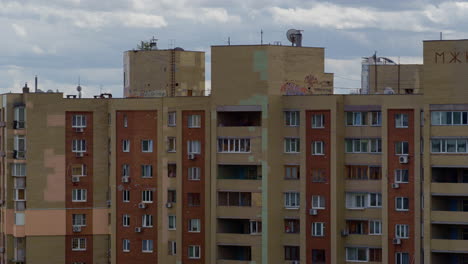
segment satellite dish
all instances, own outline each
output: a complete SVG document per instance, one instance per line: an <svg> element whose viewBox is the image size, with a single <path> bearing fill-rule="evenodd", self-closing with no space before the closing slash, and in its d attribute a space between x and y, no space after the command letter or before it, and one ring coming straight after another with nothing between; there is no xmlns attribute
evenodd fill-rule
<svg viewBox="0 0 468 264"><path fill-rule="evenodd" d="M83 91L82 90L82 87L81 86L77 86L76 90L79 92Z"/></svg>
<svg viewBox="0 0 468 264"><path fill-rule="evenodd" d="M395 91L390 87L385 87L384 90L384 94L388 95L395 94Z"/></svg>
<svg viewBox="0 0 468 264"><path fill-rule="evenodd" d="M290 29L289 29L286 34L287 38L292 44L292 46L302 47L302 30Z"/></svg>

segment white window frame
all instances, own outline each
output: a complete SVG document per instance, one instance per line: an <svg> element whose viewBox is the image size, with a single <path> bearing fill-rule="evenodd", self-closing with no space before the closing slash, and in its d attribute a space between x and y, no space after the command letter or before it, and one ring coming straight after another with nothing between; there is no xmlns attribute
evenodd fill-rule
<svg viewBox="0 0 468 264"><path fill-rule="evenodd" d="M151 164L145 164L141 165L141 177L144 178L152 178L153 176L153 168Z"/></svg>
<svg viewBox="0 0 468 264"><path fill-rule="evenodd" d="M410 263L410 256L408 252L396 252L395 255L395 263L398 264L403 264Z"/></svg>
<svg viewBox="0 0 468 264"><path fill-rule="evenodd" d="M187 143L187 153L190 154L200 154L201 152L201 142L198 140L188 140Z"/></svg>
<svg viewBox="0 0 468 264"><path fill-rule="evenodd" d="M128 239L123 239L122 244L122 251L125 252L130 252L130 240Z"/></svg>
<svg viewBox="0 0 468 264"><path fill-rule="evenodd" d="M395 183L408 183L409 181L409 170L407 169L396 169L395 172ZM405 177L406 175L406 179L405 181Z"/></svg>
<svg viewBox="0 0 468 264"><path fill-rule="evenodd" d="M130 165L128 164L123 164L122 167L122 176L125 176L130 177Z"/></svg>
<svg viewBox="0 0 468 264"><path fill-rule="evenodd" d="M299 209L300 207L300 193L298 192L285 192L284 195L284 207L287 209Z"/></svg>
<svg viewBox="0 0 468 264"><path fill-rule="evenodd" d="M395 210L398 211L409 211L409 198L407 197L395 197ZM405 199L407 202L408 208L404 208L405 203Z"/></svg>
<svg viewBox="0 0 468 264"><path fill-rule="evenodd" d="M123 139L122 142L122 151L125 152L130 152L130 147L131 143L129 139Z"/></svg>
<svg viewBox="0 0 468 264"><path fill-rule="evenodd" d="M122 196L123 202L130 202L130 190L123 190L122 192Z"/></svg>
<svg viewBox="0 0 468 264"><path fill-rule="evenodd" d="M188 120L187 118L188 124L188 128L200 128L201 126L201 115L188 115Z"/></svg>
<svg viewBox="0 0 468 264"><path fill-rule="evenodd" d="M218 153L250 153L251 151L251 142L250 138L218 138ZM226 149L224 148L226 145Z"/></svg>
<svg viewBox="0 0 468 264"><path fill-rule="evenodd" d="M382 142L381 138L346 138L345 141L345 153L374 153L378 154L382 153ZM349 151L348 147L347 147L350 143L351 145L351 151ZM380 146L380 150L379 152L379 148Z"/></svg>
<svg viewBox="0 0 468 264"><path fill-rule="evenodd" d="M153 191L151 190L143 190L142 193L142 203L153 203Z"/></svg>
<svg viewBox="0 0 468 264"><path fill-rule="evenodd" d="M255 220L250 220L250 223L249 228L250 234L261 234L260 227L261 229L261 221Z"/></svg>
<svg viewBox="0 0 468 264"><path fill-rule="evenodd" d="M409 118L408 114L401 113L397 113L396 115L395 113L395 128L408 128L409 124Z"/></svg>
<svg viewBox="0 0 468 264"><path fill-rule="evenodd" d="M173 153L176 152L176 137L167 137L167 152Z"/></svg>
<svg viewBox="0 0 468 264"><path fill-rule="evenodd" d="M16 106L18 107L14 107L14 121L17 122L17 125L15 129L23 129L25 128L26 120L26 110L25 106ZM20 111L21 109L22 111L22 112Z"/></svg>
<svg viewBox="0 0 468 264"><path fill-rule="evenodd" d="M346 247L346 261L349 262L368 262L369 258L369 250L368 248L358 247ZM357 258L359 255L359 250L365 250L366 252L366 259L362 260L356 259L350 259L350 250L356 250L355 254Z"/></svg>
<svg viewBox="0 0 468 264"><path fill-rule="evenodd" d="M168 215L168 230L176 230L176 215Z"/></svg>
<svg viewBox="0 0 468 264"><path fill-rule="evenodd" d="M405 224L396 224L395 227L395 237L397 238L404 239L408 239L409 237L409 225Z"/></svg>
<svg viewBox="0 0 468 264"><path fill-rule="evenodd" d="M286 165L285 168L285 179L290 180L296 180L300 179L300 167L296 165Z"/></svg>
<svg viewBox="0 0 468 264"><path fill-rule="evenodd" d="M317 195L312 195L311 200L312 200L311 205L313 206L310 208L318 210L322 210L326 208L326 203L325 196Z"/></svg>
<svg viewBox="0 0 468 264"><path fill-rule="evenodd" d="M368 196L368 200L369 198L367 205L368 203L368 207L375 208L383 207L382 206L382 197L381 193L369 193ZM376 204L373 204L372 201L372 197L375 196L375 198Z"/></svg>
<svg viewBox="0 0 468 264"><path fill-rule="evenodd" d="M26 190L23 188L19 189L14 189L14 201L26 201ZM21 196L25 197L22 199L20 199L20 195ZM19 194L22 193L22 195Z"/></svg>
<svg viewBox="0 0 468 264"><path fill-rule="evenodd" d="M25 177L27 172L26 169L26 164L24 163L12 163L10 164L12 171L12 176L17 177Z"/></svg>
<svg viewBox="0 0 468 264"><path fill-rule="evenodd" d="M86 251L86 238L72 238L72 251ZM76 248L75 246L76 244Z"/></svg>
<svg viewBox="0 0 468 264"><path fill-rule="evenodd" d="M87 189L72 189L72 202L86 202L87 200Z"/></svg>
<svg viewBox="0 0 468 264"><path fill-rule="evenodd" d="M25 213L21 212L16 212L14 213L15 217L15 222L14 224L18 226L24 226L25 224Z"/></svg>
<svg viewBox="0 0 468 264"><path fill-rule="evenodd" d="M191 259L200 259L201 257L201 247L198 245L189 245L188 248L188 258Z"/></svg>
<svg viewBox="0 0 468 264"><path fill-rule="evenodd" d="M195 181L200 181L201 168L199 167L189 167L188 170L188 180Z"/></svg>
<svg viewBox="0 0 468 264"><path fill-rule="evenodd" d="M152 153L153 151L153 140L149 139L146 139L141 141L141 149L143 153ZM147 146L146 150L145 148L145 142Z"/></svg>
<svg viewBox="0 0 468 264"><path fill-rule="evenodd" d="M312 225L312 236L315 237L324 237L325 235L325 223L323 222L313 222Z"/></svg>
<svg viewBox="0 0 468 264"><path fill-rule="evenodd" d="M84 139L73 139L72 142L72 152L75 153L85 153L87 150L86 144L86 140Z"/></svg>
<svg viewBox="0 0 468 264"><path fill-rule="evenodd" d="M142 217L142 227L147 228L152 228L153 226L153 215L147 214L143 214Z"/></svg>
<svg viewBox="0 0 468 264"><path fill-rule="evenodd" d="M325 119L324 114L313 114L312 117L312 128L315 129L319 129L324 128Z"/></svg>
<svg viewBox="0 0 468 264"><path fill-rule="evenodd" d="M325 143L322 141L314 141L312 144L312 155L324 155L324 153Z"/></svg>
<svg viewBox="0 0 468 264"><path fill-rule="evenodd" d="M123 214L122 217L122 226L125 227L129 227L130 225L130 215L128 214Z"/></svg>
<svg viewBox="0 0 468 264"><path fill-rule="evenodd" d="M409 142L407 141L397 141L399 142L395 142L395 155L409 155L410 149ZM405 154L405 145L407 146L407 150L408 150ZM398 151L398 148L400 148L400 151ZM399 153L400 152L402 153Z"/></svg>
<svg viewBox="0 0 468 264"><path fill-rule="evenodd" d="M434 138L432 139L431 140L431 153L441 153L446 154L453 153L468 153L468 149L467 138ZM454 147L454 151L449 151L449 146L451 145L455 146ZM438 150L434 150L435 144L439 145L437 146ZM460 146L463 146L464 152L463 149L462 151ZM452 144L448 143L451 142Z"/></svg>
<svg viewBox="0 0 468 264"><path fill-rule="evenodd" d="M358 210L366 209L368 200L367 198L367 194L365 193L346 193L346 207L347 209Z"/></svg>
<svg viewBox="0 0 468 264"><path fill-rule="evenodd" d="M168 119L167 123L168 127L175 127L176 125L176 112L174 111L170 111L172 112L168 112Z"/></svg>
<svg viewBox="0 0 468 264"><path fill-rule="evenodd" d="M370 126L381 126L382 122L382 115L381 111L373 111L369 112L370 116ZM378 122L374 123L374 115L378 116L376 117L377 121Z"/></svg>
<svg viewBox="0 0 468 264"><path fill-rule="evenodd" d="M172 255L176 255L177 251L177 245L176 241L169 241L169 253L167 254Z"/></svg>
<svg viewBox="0 0 468 264"><path fill-rule="evenodd" d="M284 111L285 125L285 126L292 127L298 127L300 124L300 112L298 111Z"/></svg>
<svg viewBox="0 0 468 264"><path fill-rule="evenodd" d="M382 233L382 222L379 220L369 220L369 235L381 235Z"/></svg>
<svg viewBox="0 0 468 264"><path fill-rule="evenodd" d="M86 115L73 115L72 118L72 128L86 128L87 126L86 119Z"/></svg>
<svg viewBox="0 0 468 264"><path fill-rule="evenodd" d="M128 118L126 114L124 114L123 117L123 127L126 128L128 127Z"/></svg>
<svg viewBox="0 0 468 264"><path fill-rule="evenodd" d="M72 214L72 226L83 227L85 227L87 225L86 222L86 214Z"/></svg>
<svg viewBox="0 0 468 264"><path fill-rule="evenodd" d="M201 220L199 219L189 219L188 222L188 232L193 233L200 233L201 231Z"/></svg>
<svg viewBox="0 0 468 264"><path fill-rule="evenodd" d="M348 126L367 126L368 124L368 117L367 112L345 112L345 125ZM352 118L351 119L351 120L348 119Z"/></svg>
<svg viewBox="0 0 468 264"><path fill-rule="evenodd" d="M300 138L292 137L288 137L284 138L284 153L300 153Z"/></svg>
<svg viewBox="0 0 468 264"><path fill-rule="evenodd" d="M142 252L145 253L152 253L153 251L153 244L154 246L153 240L142 240Z"/></svg>

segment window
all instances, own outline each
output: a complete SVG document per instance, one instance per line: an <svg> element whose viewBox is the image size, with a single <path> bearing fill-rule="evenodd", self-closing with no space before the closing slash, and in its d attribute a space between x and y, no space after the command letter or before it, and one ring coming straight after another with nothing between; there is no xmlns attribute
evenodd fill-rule
<svg viewBox="0 0 468 264"><path fill-rule="evenodd" d="M130 202L130 190L123 190L123 196L122 194L123 198L123 202Z"/></svg>
<svg viewBox="0 0 468 264"><path fill-rule="evenodd" d="M202 170L198 167L189 167L188 170L188 179L191 180L196 180L196 181L200 180L200 170Z"/></svg>
<svg viewBox="0 0 468 264"><path fill-rule="evenodd" d="M122 167L122 176L124 176L125 178L125 176L129 177L130 175L130 166L127 164L123 164Z"/></svg>
<svg viewBox="0 0 468 264"><path fill-rule="evenodd" d="M26 175L26 164L24 163L13 163L9 165L12 167L12 176L19 177L27 176Z"/></svg>
<svg viewBox="0 0 468 264"><path fill-rule="evenodd" d="M287 233L300 233L300 220L298 219L285 219L284 222L284 232Z"/></svg>
<svg viewBox="0 0 468 264"><path fill-rule="evenodd" d="M364 193L346 193L346 208L349 209L364 209L366 206L366 194Z"/></svg>
<svg viewBox="0 0 468 264"><path fill-rule="evenodd" d="M285 208L290 209L295 209L299 208L300 204L300 197L299 192L288 192L284 193L284 198Z"/></svg>
<svg viewBox="0 0 468 264"><path fill-rule="evenodd" d="M250 234L261 234L262 230L262 223L261 221L251 220L250 223Z"/></svg>
<svg viewBox="0 0 468 264"><path fill-rule="evenodd" d="M86 214L72 214L72 225L75 226L86 226Z"/></svg>
<svg viewBox="0 0 468 264"><path fill-rule="evenodd" d="M177 126L176 125L176 112L168 112L168 121L167 125L171 127Z"/></svg>
<svg viewBox="0 0 468 264"><path fill-rule="evenodd" d="M167 152L176 152L176 138L174 137L167 137Z"/></svg>
<svg viewBox="0 0 468 264"><path fill-rule="evenodd" d="M324 128L324 115L322 114L316 114L312 115L312 128Z"/></svg>
<svg viewBox="0 0 468 264"><path fill-rule="evenodd" d="M188 115L188 127L191 128L200 128L201 120L201 116L199 115Z"/></svg>
<svg viewBox="0 0 468 264"><path fill-rule="evenodd" d="M311 172L312 176L312 182L317 183L323 183L327 182L326 174L326 170L324 169L315 169L317 168L311 170L313 171Z"/></svg>
<svg viewBox="0 0 468 264"><path fill-rule="evenodd" d="M122 151L125 152L130 152L130 140L126 139L125 139L123 140L122 141Z"/></svg>
<svg viewBox="0 0 468 264"><path fill-rule="evenodd" d="M403 239L409 238L409 225L403 224L397 224L395 227L395 231L397 239L398 238L405 238Z"/></svg>
<svg viewBox="0 0 468 264"><path fill-rule="evenodd" d="M300 139L298 138L285 138L284 141L285 147L284 151L286 152L284 153L299 153L300 151Z"/></svg>
<svg viewBox="0 0 468 264"><path fill-rule="evenodd" d="M322 141L314 141L312 144L312 155L324 155L324 142Z"/></svg>
<svg viewBox="0 0 468 264"><path fill-rule="evenodd" d="M168 241L168 255L176 255L177 250L176 241Z"/></svg>
<svg viewBox="0 0 468 264"><path fill-rule="evenodd" d="M72 118L72 127L75 128L85 128L86 126L86 116L84 115L73 115Z"/></svg>
<svg viewBox="0 0 468 264"><path fill-rule="evenodd" d="M326 263L326 257L325 250L313 249L312 250L312 263L317 264L322 264Z"/></svg>
<svg viewBox="0 0 468 264"><path fill-rule="evenodd" d="M145 203L152 203L153 201L153 191L151 190L146 190L142 191L142 202Z"/></svg>
<svg viewBox="0 0 468 264"><path fill-rule="evenodd" d="M25 127L25 107L23 106L19 106L14 108L14 123L13 128L16 129L24 129Z"/></svg>
<svg viewBox="0 0 468 264"><path fill-rule="evenodd" d="M468 112L462 112L456 111L458 112L446 111L434 111L432 112L431 113L431 124L434 125L467 125L468 123Z"/></svg>
<svg viewBox="0 0 468 264"><path fill-rule="evenodd" d="M369 248L369 261L372 262L382 262L382 249L380 248Z"/></svg>
<svg viewBox="0 0 468 264"><path fill-rule="evenodd" d="M295 180L299 179L300 175L300 166L296 165L286 165L285 168L285 179L291 179Z"/></svg>
<svg viewBox="0 0 468 264"><path fill-rule="evenodd" d="M284 246L284 258L285 260L294 261L299 261L300 257L300 247L298 246Z"/></svg>
<svg viewBox="0 0 468 264"><path fill-rule="evenodd" d="M396 206L396 210L399 211L408 211L409 209L409 198L405 197L397 197L395 198Z"/></svg>
<svg viewBox="0 0 468 264"><path fill-rule="evenodd" d="M130 215L126 214L125 213L122 217L122 225L125 227L129 227L130 225Z"/></svg>
<svg viewBox="0 0 468 264"><path fill-rule="evenodd" d="M86 202L87 190L85 189L73 189L72 192L72 201L75 202Z"/></svg>
<svg viewBox="0 0 468 264"><path fill-rule="evenodd" d="M346 112L346 125L349 126L363 126L367 125L367 112Z"/></svg>
<svg viewBox="0 0 468 264"><path fill-rule="evenodd" d="M350 235L351 234L365 234L366 230L365 229L365 221L355 220L347 220L346 223L346 227Z"/></svg>
<svg viewBox="0 0 468 264"><path fill-rule="evenodd" d="M168 177L170 178L174 178L176 177L177 169L177 168L176 164L172 163L173 164L168 164Z"/></svg>
<svg viewBox="0 0 468 264"><path fill-rule="evenodd" d="M395 155L408 155L409 151L409 143L405 141L401 141L403 142L396 142L395 145Z"/></svg>
<svg viewBox="0 0 468 264"><path fill-rule="evenodd" d="M346 139L345 142L345 149L346 153L381 153L382 146L381 145L381 139Z"/></svg>
<svg viewBox="0 0 468 264"><path fill-rule="evenodd" d="M146 253L150 253L153 252L153 240L142 240L142 252Z"/></svg>
<svg viewBox="0 0 468 264"><path fill-rule="evenodd" d="M72 142L72 152L86 152L86 140L82 139L74 139Z"/></svg>
<svg viewBox="0 0 468 264"><path fill-rule="evenodd" d="M144 178L151 178L153 176L152 171L153 173L152 166L153 165L141 165L141 169L142 175L140 175Z"/></svg>
<svg viewBox="0 0 468 264"><path fill-rule="evenodd" d="M168 190L167 195L167 202L170 203L176 203L176 190Z"/></svg>
<svg viewBox="0 0 468 264"><path fill-rule="evenodd" d="M409 257L409 253L401 252L396 252L396 259L395 263L398 264L410 264Z"/></svg>
<svg viewBox="0 0 468 264"><path fill-rule="evenodd" d="M26 148L26 137L21 135L15 135L14 138L14 158L17 159L23 159L25 158Z"/></svg>
<svg viewBox="0 0 468 264"><path fill-rule="evenodd" d="M149 152L153 152L153 140L143 140L141 141L142 145L141 143L142 152L149 153Z"/></svg>
<svg viewBox="0 0 468 264"><path fill-rule="evenodd" d="M218 192L218 205L221 206L245 206L250 207L251 205L251 196L252 196L250 192Z"/></svg>
<svg viewBox="0 0 468 264"><path fill-rule="evenodd" d="M124 114L123 117L123 124L124 128L127 128L128 126L128 118L126 114Z"/></svg>
<svg viewBox="0 0 468 264"><path fill-rule="evenodd" d="M371 116L371 126L381 126L381 119L382 121L381 112L379 111L375 111L373 112L369 112Z"/></svg>
<svg viewBox="0 0 468 264"><path fill-rule="evenodd" d="M313 223L312 224L312 236L319 237L325 236L324 235L325 227L325 223L321 222L315 222Z"/></svg>
<svg viewBox="0 0 468 264"><path fill-rule="evenodd" d="M250 138L218 138L218 152L221 153L250 153L251 149L251 145Z"/></svg>
<svg viewBox="0 0 468 264"><path fill-rule="evenodd" d="M312 195L312 209L325 209L325 197L323 196L316 195Z"/></svg>
<svg viewBox="0 0 468 264"><path fill-rule="evenodd" d="M377 220L370 220L369 223L369 235L381 235L382 229L382 225L381 221Z"/></svg>
<svg viewBox="0 0 468 264"><path fill-rule="evenodd" d="M85 176L87 175L87 171L86 166L85 164L73 164L71 167L72 176Z"/></svg>
<svg viewBox="0 0 468 264"><path fill-rule="evenodd" d="M15 213L15 225L21 226L25 225L25 213Z"/></svg>
<svg viewBox="0 0 468 264"><path fill-rule="evenodd" d="M153 216L148 214L144 214L142 217L142 227L147 227L145 228L153 227Z"/></svg>
<svg viewBox="0 0 468 264"><path fill-rule="evenodd" d="M369 169L369 179L372 180L379 180L381 179L382 173L381 167L374 166L370 166Z"/></svg>
<svg viewBox="0 0 468 264"><path fill-rule="evenodd" d="M193 140L191 141L187 141L187 150L188 154L200 154L201 152L201 146L200 141Z"/></svg>
<svg viewBox="0 0 468 264"><path fill-rule="evenodd" d="M409 171L406 169L399 169L395 170L395 182L398 183L408 183L409 177Z"/></svg>
<svg viewBox="0 0 468 264"><path fill-rule="evenodd" d="M382 205L382 197L380 193L369 193L369 207L381 207Z"/></svg>
<svg viewBox="0 0 468 264"><path fill-rule="evenodd" d="M176 230L176 216L174 215L169 215L168 218L168 229L171 230Z"/></svg>
<svg viewBox="0 0 468 264"><path fill-rule="evenodd" d="M122 247L123 252L130 252L130 240L128 239L123 239L123 244L122 242L123 249Z"/></svg>
<svg viewBox="0 0 468 264"><path fill-rule="evenodd" d="M467 139L432 139L431 142L431 149L432 153L467 153Z"/></svg>
<svg viewBox="0 0 468 264"><path fill-rule="evenodd" d="M346 261L353 261L357 262L362 261L368 261L368 249L366 248L346 247Z"/></svg>
<svg viewBox="0 0 468 264"><path fill-rule="evenodd" d="M398 128L407 128L408 126L408 114L395 114L395 127Z"/></svg>
<svg viewBox="0 0 468 264"><path fill-rule="evenodd" d="M85 251L86 249L86 238L72 238L72 250L75 251Z"/></svg>
<svg viewBox="0 0 468 264"><path fill-rule="evenodd" d="M201 224L200 219L189 219L188 226L188 232L200 232L201 230Z"/></svg>
<svg viewBox="0 0 468 264"><path fill-rule="evenodd" d="M201 246L195 245L189 245L188 248L188 258L191 259L200 259L201 254L200 247Z"/></svg>
<svg viewBox="0 0 468 264"><path fill-rule="evenodd" d="M300 117L299 111L286 111L284 112L285 120L285 125L288 126L299 126L299 115Z"/></svg>
<svg viewBox="0 0 468 264"><path fill-rule="evenodd" d="M188 205L189 207L193 207L200 206L201 202L201 200L200 193L188 193L187 195L188 201Z"/></svg>
<svg viewBox="0 0 468 264"><path fill-rule="evenodd" d="M366 166L349 165L347 166L346 167L346 178L352 180L366 180L369 178L368 175L368 167Z"/></svg>

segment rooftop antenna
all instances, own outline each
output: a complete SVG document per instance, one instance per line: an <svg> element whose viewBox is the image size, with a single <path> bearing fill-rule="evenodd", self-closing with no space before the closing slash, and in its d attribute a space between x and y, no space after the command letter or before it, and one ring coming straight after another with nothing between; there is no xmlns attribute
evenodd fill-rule
<svg viewBox="0 0 468 264"><path fill-rule="evenodd" d="M38 85L38 78L36 74L35 79L35 93L37 93Z"/></svg>
<svg viewBox="0 0 468 264"><path fill-rule="evenodd" d="M76 89L78 92L78 97L81 98L82 97L81 90L82 92L82 87L80 85L80 77L79 75L78 81L78 85Z"/></svg>
<svg viewBox="0 0 468 264"><path fill-rule="evenodd" d="M99 87L100 91L100 94L102 94L103 85L101 83L100 85L100 89Z"/></svg>
<svg viewBox="0 0 468 264"><path fill-rule="evenodd" d="M170 40L169 45L169 49L174 49L175 45L175 39L170 39L169 42Z"/></svg>
<svg viewBox="0 0 468 264"><path fill-rule="evenodd" d="M228 45L230 46L231 45L230 38L229 36L228 38Z"/></svg>
<svg viewBox="0 0 468 264"><path fill-rule="evenodd" d="M154 35L151 40L150 38L150 40L149 45L151 50L157 50L157 40L159 39L155 39Z"/></svg>
<svg viewBox="0 0 468 264"><path fill-rule="evenodd" d="M261 45L263 45L263 32L262 28L260 32L261 36Z"/></svg>
<svg viewBox="0 0 468 264"><path fill-rule="evenodd" d="M287 38L292 44L292 46L301 47L302 45L302 33L300 33L304 30L289 29L286 34Z"/></svg>

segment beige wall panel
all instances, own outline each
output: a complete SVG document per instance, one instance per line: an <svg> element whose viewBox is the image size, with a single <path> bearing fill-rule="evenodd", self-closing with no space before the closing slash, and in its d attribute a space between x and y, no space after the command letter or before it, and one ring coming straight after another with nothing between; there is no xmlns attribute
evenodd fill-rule
<svg viewBox="0 0 468 264"><path fill-rule="evenodd" d="M346 192L381 192L382 187L381 184L381 180L346 180L345 183L345 188Z"/></svg>
<svg viewBox="0 0 468 264"><path fill-rule="evenodd" d="M65 263L65 236L33 236L26 238L26 243L27 247L26 254L27 263L35 264L54 263Z"/></svg>

